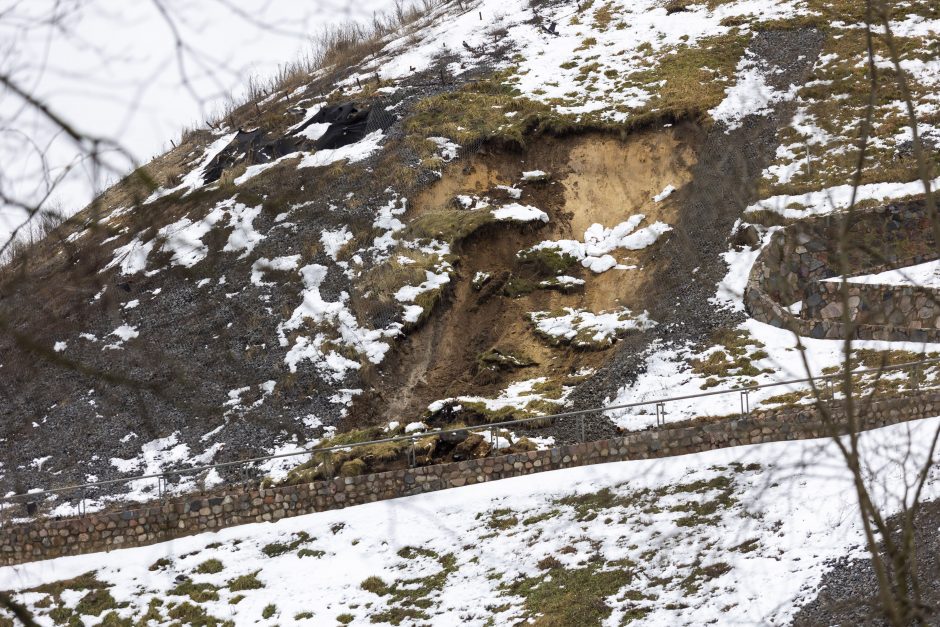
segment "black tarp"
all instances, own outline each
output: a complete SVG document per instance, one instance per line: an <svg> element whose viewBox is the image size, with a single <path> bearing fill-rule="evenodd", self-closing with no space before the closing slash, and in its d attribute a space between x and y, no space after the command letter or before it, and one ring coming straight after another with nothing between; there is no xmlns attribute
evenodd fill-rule
<svg viewBox="0 0 940 627"><path fill-rule="evenodd" d="M263 129L245 130L240 129L230 144L215 157L205 169L204 182L210 183L219 179L224 171L242 162L252 165L269 162L291 153L301 151L309 152L324 149L334 149L358 142L370 132L388 127L394 118L381 107L369 107L353 102L324 107L287 136L273 139ZM330 123L325 133L315 141L298 135L310 125Z"/></svg>

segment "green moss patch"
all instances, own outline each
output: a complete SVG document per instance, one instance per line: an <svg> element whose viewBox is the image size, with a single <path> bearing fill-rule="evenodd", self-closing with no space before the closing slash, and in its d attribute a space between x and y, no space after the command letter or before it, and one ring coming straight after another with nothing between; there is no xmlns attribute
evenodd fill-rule
<svg viewBox="0 0 940 627"><path fill-rule="evenodd" d="M193 627L234 627L234 622L229 620L224 621L210 615L204 607L187 602L185 602L168 609L168 617L184 625L190 625Z"/></svg>
<svg viewBox="0 0 940 627"><path fill-rule="evenodd" d="M519 519L510 508L500 508L486 513L486 514L481 513L476 516L477 519L486 518L486 525L489 529L499 531L505 531L510 529L519 524Z"/></svg>
<svg viewBox="0 0 940 627"><path fill-rule="evenodd" d="M481 354L478 358L478 363L480 368L500 371L509 371L527 367L537 365L535 361L518 351L511 349L494 347Z"/></svg>
<svg viewBox="0 0 940 627"><path fill-rule="evenodd" d="M113 609L117 607L116 601L107 589L102 588L90 590L86 595L81 598L76 606L75 611L79 614L98 616L106 610Z"/></svg>
<svg viewBox="0 0 940 627"><path fill-rule="evenodd" d="M169 590L169 595L183 596L187 596L197 603L202 603L219 600L218 587L209 583L195 583L189 580L185 580L176 585L175 587Z"/></svg>
<svg viewBox="0 0 940 627"><path fill-rule="evenodd" d="M425 212L413 219L406 228L404 236L408 239L435 239L450 243L458 242L466 238L485 225L496 222L496 219L490 210L464 210L448 209L444 210Z"/></svg>
<svg viewBox="0 0 940 627"><path fill-rule="evenodd" d="M644 490L622 495L609 488L605 488L596 492L569 496L556 500L555 504L572 508L575 513L576 520L580 522L590 521L597 517L599 512L606 511L613 508L632 507L648 494L648 491Z"/></svg>
<svg viewBox="0 0 940 627"><path fill-rule="evenodd" d="M294 534L292 540L288 542L273 542L266 545L261 549L264 554L269 557L274 557L295 551L299 547L314 540L308 533L302 531Z"/></svg>
<svg viewBox="0 0 940 627"><path fill-rule="evenodd" d="M375 576L371 576L360 583L360 588L364 590L380 596L388 594L388 585L379 577Z"/></svg>
<svg viewBox="0 0 940 627"><path fill-rule="evenodd" d="M553 277L562 274L579 265L578 260L572 256L555 249L547 248L535 248L523 250L516 254L522 264L529 267L539 275Z"/></svg>
<svg viewBox="0 0 940 627"><path fill-rule="evenodd" d="M223 566L221 561L217 559L210 559L199 564L195 570L195 573L200 574L217 574L223 570Z"/></svg>

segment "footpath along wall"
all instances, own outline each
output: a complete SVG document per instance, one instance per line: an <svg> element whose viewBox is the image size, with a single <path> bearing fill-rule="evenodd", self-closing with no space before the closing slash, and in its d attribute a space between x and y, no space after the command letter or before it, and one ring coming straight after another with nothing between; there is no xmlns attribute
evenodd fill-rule
<svg viewBox="0 0 940 627"><path fill-rule="evenodd" d="M27 524L4 527L0 533L0 564L7 565L71 555L146 545L194 534L249 523L262 522L367 503L552 470L617 461L668 457L749 444L826 437L845 429L838 408L831 410L832 420L827 420L812 407L756 412L744 418L689 422L655 430L636 432L614 439L576 444L543 450L267 489L237 487L208 494L170 499L120 511L106 511L68 519L38 519ZM940 415L940 390L873 402L860 427L868 429Z"/></svg>

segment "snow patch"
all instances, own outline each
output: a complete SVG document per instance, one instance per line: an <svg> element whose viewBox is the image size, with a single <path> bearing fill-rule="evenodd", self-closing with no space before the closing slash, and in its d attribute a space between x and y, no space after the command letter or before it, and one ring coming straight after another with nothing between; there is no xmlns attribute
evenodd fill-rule
<svg viewBox="0 0 940 627"><path fill-rule="evenodd" d="M491 212L495 219L501 221L529 222L538 221L545 223L549 222L549 216L543 211L535 207L513 203L493 210Z"/></svg>
<svg viewBox="0 0 940 627"><path fill-rule="evenodd" d="M317 167L323 167L344 160L350 163L356 163L364 160L371 156L381 148L381 143L384 138L384 134L380 129L370 133L358 142L334 149L323 149L307 155L298 163L298 168Z"/></svg>
<svg viewBox="0 0 940 627"><path fill-rule="evenodd" d="M736 83L727 89L725 99L709 113L716 122L724 123L728 132L738 128L746 117L753 115L763 115L769 112L777 102L792 99L796 96L796 86L785 92L773 89L766 81L766 72L771 72L774 68L761 68L759 61L755 54L748 49L738 63Z"/></svg>
<svg viewBox="0 0 940 627"><path fill-rule="evenodd" d="M287 256L277 257L273 259L269 259L264 257L257 259L252 265L250 279L251 283L258 286L273 285L273 283L263 281L264 272L269 270L278 271L286 271L295 270L299 264L301 255L297 254Z"/></svg>
<svg viewBox="0 0 940 627"><path fill-rule="evenodd" d="M653 196L652 200L658 203L664 200L673 193L677 189L671 184L665 187L660 193Z"/></svg>
<svg viewBox="0 0 940 627"><path fill-rule="evenodd" d="M534 323L538 333L551 339L583 347L610 345L620 336L626 332L645 330L655 326L655 322L650 320L646 311L636 316L627 308L614 311L595 313L586 310L564 307L562 315L556 312L538 311L529 314L530 320Z"/></svg>
<svg viewBox="0 0 940 627"><path fill-rule="evenodd" d="M846 184L797 195L777 195L758 201L747 208L745 213L764 210L774 212L786 218L797 219L813 215L822 215L848 208L852 200L853 186ZM926 191L922 180L903 183L876 183L860 185L857 189L856 202L867 200L884 201L922 194ZM940 188L940 176L929 183L934 191Z"/></svg>
<svg viewBox="0 0 940 627"><path fill-rule="evenodd" d="M284 359L291 372L296 372L299 364L306 360L312 361L319 372L332 381L341 381L349 370L357 370L361 364L324 345L329 342L343 344L375 365L381 362L390 346L382 339L397 335L400 331L400 325L392 325L386 329L368 330L360 327L354 315L347 307L348 293L342 292L337 301L326 301L321 297L320 288L328 273L328 267L318 264L310 264L300 269L305 288L302 293L302 300L289 319L278 326L280 346L288 346L287 333L302 328L306 320L310 320L318 330L312 337L302 335L297 337ZM328 337L323 328L325 325L334 327L338 337Z"/></svg>
<svg viewBox="0 0 940 627"><path fill-rule="evenodd" d="M672 230L670 226L661 222L657 222L644 228L637 230L638 225L646 218L644 214L638 214L609 229L597 223L591 225L585 232L584 241L570 240L546 240L532 247L529 251L546 250L553 250L560 254L565 254L581 262L583 266L597 273L604 272L618 265L616 260L610 253L618 249L640 250L653 244L662 235ZM527 251L519 253L524 256Z"/></svg>
<svg viewBox="0 0 940 627"><path fill-rule="evenodd" d="M321 234L320 239L326 253L329 257L335 261L337 260L337 256L340 251L347 243L353 239L353 235L344 224L340 229L334 230L324 230Z"/></svg>

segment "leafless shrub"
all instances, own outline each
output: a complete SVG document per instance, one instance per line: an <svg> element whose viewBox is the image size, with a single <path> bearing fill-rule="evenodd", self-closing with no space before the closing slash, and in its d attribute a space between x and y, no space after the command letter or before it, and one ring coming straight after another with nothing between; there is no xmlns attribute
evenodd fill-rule
<svg viewBox="0 0 940 627"><path fill-rule="evenodd" d="M13 239L0 253L0 266L9 265L15 265L20 261L25 259L34 245L48 236L59 226L66 221L66 217L59 207L41 210L33 215L32 219L21 228Z"/></svg>

